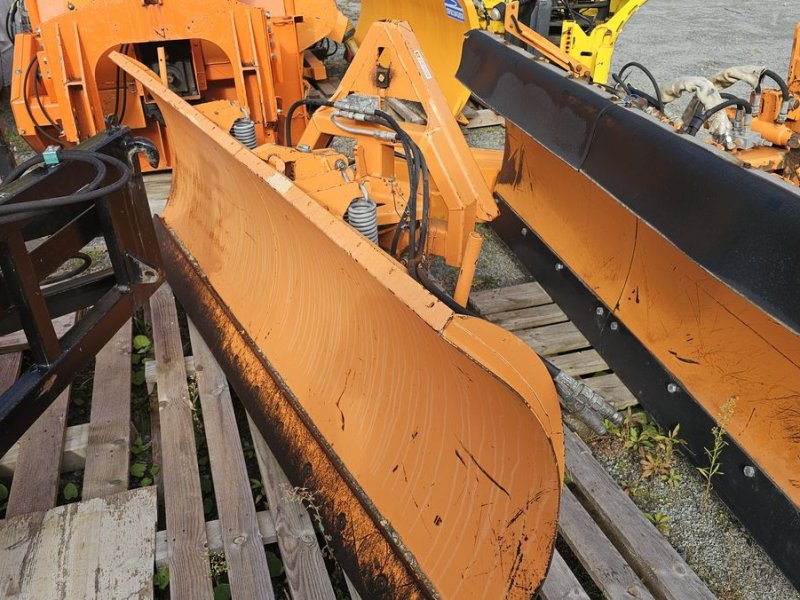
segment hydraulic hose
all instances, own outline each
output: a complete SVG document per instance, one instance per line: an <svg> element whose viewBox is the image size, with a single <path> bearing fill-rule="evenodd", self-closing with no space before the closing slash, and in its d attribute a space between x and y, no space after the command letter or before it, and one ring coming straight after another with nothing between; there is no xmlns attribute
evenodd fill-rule
<svg viewBox="0 0 800 600"><path fill-rule="evenodd" d="M23 102L27 113L36 131L44 137L57 145L63 146L63 142L59 139L52 136L42 126L37 123L30 106L28 95L30 75L33 68L36 64L38 74L38 63L37 56L34 55L25 72L23 79ZM36 81L34 81L35 94L40 103L40 107L42 107L38 92ZM44 111L49 121L49 115Z"/></svg>
<svg viewBox="0 0 800 600"><path fill-rule="evenodd" d="M334 103L327 100L320 99L304 98L293 103L288 110L286 114L285 131L285 144L289 147L293 147L292 138L291 126L294 114L301 106L311 106L322 107L320 106L334 107Z"/></svg>
<svg viewBox="0 0 800 600"><path fill-rule="evenodd" d="M52 285L58 283L71 279L87 271L92 266L92 258L87 254L82 252L78 252L69 260L78 260L82 262L76 267L66 272L48 277L41 282L42 286Z"/></svg>
<svg viewBox="0 0 800 600"><path fill-rule="evenodd" d="M710 109L704 113L693 118L686 131L690 135L695 136L705 122L709 120L712 116L729 107L737 107L743 109L747 115L752 115L752 107L750 103L738 98L734 98L726 100Z"/></svg>
<svg viewBox="0 0 800 600"><path fill-rule="evenodd" d="M788 116L788 112L791 100L790 92L787 84L783 78L773 71L769 69L765 69L761 74L758 80L758 83L754 91L756 98L760 98L763 80L768 78L775 82L780 88L782 96L782 102L779 114L776 120L777 123L784 123Z"/></svg>
<svg viewBox="0 0 800 600"><path fill-rule="evenodd" d="M126 185L132 176L132 171L123 161L111 156L77 150L66 150L60 149L57 153L59 160L85 162L95 167L96 173L92 181L77 192L60 197L9 204L0 204L0 224L15 222L41 214L48 211L70 205L91 201L116 192ZM43 154L28 160L10 173L5 183L9 183L15 180L32 167L44 162ZM112 167L119 172L119 177L111 183L101 187L97 187L105 178L107 172L106 164Z"/></svg>
<svg viewBox="0 0 800 600"><path fill-rule="evenodd" d="M614 81L620 85L632 95L637 95L644 98L663 113L665 107L661 91L657 81L650 70L640 63L636 62L629 62L623 66L617 74L612 75ZM626 84L624 78L624 73L632 68L638 69L648 78L654 89L655 97L649 95Z"/></svg>
<svg viewBox="0 0 800 600"><path fill-rule="evenodd" d="M96 170L95 176L91 182L87 185L87 189L94 189L102 182L106 175L107 171L105 164L98 158L94 154L75 150L59 150L57 154L60 160L83 162L92 165ZM9 173L4 181L4 185L12 182L16 180L33 167L43 163L44 159L43 155L38 155L29 158Z"/></svg>

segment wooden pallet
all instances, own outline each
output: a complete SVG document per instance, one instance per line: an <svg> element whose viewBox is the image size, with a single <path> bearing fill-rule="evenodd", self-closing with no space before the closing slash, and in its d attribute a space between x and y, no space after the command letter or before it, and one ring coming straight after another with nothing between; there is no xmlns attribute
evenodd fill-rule
<svg viewBox="0 0 800 600"><path fill-rule="evenodd" d="M257 429L249 427L268 500L268 510L260 511L255 507L230 391L223 373L194 327L190 326L192 360L184 360L174 296L166 285L150 300L156 361L150 371L156 381L151 418L154 460L160 467L155 486L129 491L131 364L132 325L128 323L99 354L96 361L90 423L65 428L69 391L65 392L8 454L0 459L0 478L11 483L6 519L0 522L0 598L55 598L56 585L68 591L62 598L153 598L153 567L169 566L171 598L213 599L209 554L224 552L233 599L275 598L263 545L277 543L293 598L336 598L309 515L302 503L288 493L289 483ZM206 523L204 517L193 421L197 416L190 400L187 361L196 381L219 519ZM61 471L83 470L82 501L55 509ZM0 389L6 389L19 376L20 352L0 354ZM20 346L17 338L7 340L6 352ZM156 522L167 523L164 530L156 532ZM28 548L37 550L32 564Z"/></svg>
<svg viewBox="0 0 800 600"><path fill-rule="evenodd" d="M581 379L596 391L602 394L619 410L638 404L637 400L573 324L538 283L532 282L520 285L472 293L470 300L475 309L485 318L514 333L540 354L547 357L557 366L573 376Z"/></svg>
<svg viewBox="0 0 800 600"><path fill-rule="evenodd" d="M223 552L227 561L233 598L274 598L263 546L277 542L293 598L334 598L334 593L308 512L288 493L289 483L257 429L249 426L268 500L268 510L259 511L253 503L233 402L223 373L194 327L190 323L191 355L184 356L174 298L166 285L150 301L156 359L146 369L146 378L155 388L151 418L154 460L161 468L153 487L129 491L131 344L132 329L129 322L97 356L89 424L64 427L69 395L65 393L8 454L0 459L0 478L12 481L7 520L0 522L0 540L15 540L13 544L0 543L0 598L19 597L20 590L36 590L35 598L48 596L40 591L56 584L69 591L67 598L93 597L94 580L80 573L100 573L104 598L120 597L135 589L141 598L152 597L152 569L169 566L172 598L212 598L209 554ZM606 473L577 435L567 432L567 465L572 484L564 491L559 532L581 565L578 576L557 552L541 595L545 600L588 597L578 578L589 579L608 598L714 598L700 580ZM525 326L522 337L557 359L574 374L586 375L590 383L602 380L613 393L616 385L607 374L588 377L604 366L582 345L538 285L530 284L500 291L475 293L473 301L497 322ZM219 518L206 523L203 512L189 388L189 380L196 380ZM82 502L55 508L61 471L84 470ZM8 338L5 354L0 354L0 388L15 381L20 367L20 340ZM104 549L75 560L87 540ZM36 560L25 562L20 548L37 548ZM67 540L64 551L55 553L56 540ZM153 533L132 544L137 531ZM131 581L124 590L112 581ZM155 522L165 523L164 530L155 532ZM552 333L554 324L563 335L563 339Z"/></svg>

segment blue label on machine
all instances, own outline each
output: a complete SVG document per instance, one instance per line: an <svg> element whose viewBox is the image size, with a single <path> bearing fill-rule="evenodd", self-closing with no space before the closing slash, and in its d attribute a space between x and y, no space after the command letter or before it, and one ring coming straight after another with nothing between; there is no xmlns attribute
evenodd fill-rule
<svg viewBox="0 0 800 600"><path fill-rule="evenodd" d="M464 10L458 0L444 0L444 4L447 16L458 21L463 22L465 21L465 17Z"/></svg>

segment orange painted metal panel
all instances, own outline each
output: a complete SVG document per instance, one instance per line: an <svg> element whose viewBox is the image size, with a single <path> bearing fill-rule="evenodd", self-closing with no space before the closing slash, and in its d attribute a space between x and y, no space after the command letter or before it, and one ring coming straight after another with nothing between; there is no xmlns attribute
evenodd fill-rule
<svg viewBox="0 0 800 600"><path fill-rule="evenodd" d="M516 178L498 187L498 192L535 232L616 315L713 418L719 419L723 405L730 403L735 408L726 429L795 504L800 505L800 338L708 273L594 183L542 147L514 125L508 125L509 154L515 157Z"/></svg>

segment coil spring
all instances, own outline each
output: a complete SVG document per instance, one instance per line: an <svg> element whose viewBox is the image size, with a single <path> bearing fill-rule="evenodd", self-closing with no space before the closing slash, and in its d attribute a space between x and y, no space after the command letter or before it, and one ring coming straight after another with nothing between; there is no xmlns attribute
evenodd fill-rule
<svg viewBox="0 0 800 600"><path fill-rule="evenodd" d="M346 220L350 225L365 237L374 243L378 243L377 206L375 202L370 199L360 198L353 201L349 206L346 212Z"/></svg>
<svg viewBox="0 0 800 600"><path fill-rule="evenodd" d="M255 123L248 118L240 118L235 121L230 132L232 136L248 148L253 150L257 145Z"/></svg>

